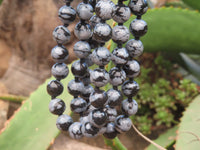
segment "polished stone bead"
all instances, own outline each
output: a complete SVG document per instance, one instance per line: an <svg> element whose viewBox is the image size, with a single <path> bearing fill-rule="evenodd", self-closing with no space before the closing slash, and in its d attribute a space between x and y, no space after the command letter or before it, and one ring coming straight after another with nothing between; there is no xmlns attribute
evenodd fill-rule
<svg viewBox="0 0 200 150"><path fill-rule="evenodd" d="M109 89L107 92L107 94L108 98L106 104L110 106L110 107L114 107L120 104L123 99L123 96L120 90Z"/></svg>
<svg viewBox="0 0 200 150"><path fill-rule="evenodd" d="M74 45L73 49L75 54L78 58L87 58L87 57L91 52L91 48L89 44L88 43L88 42L83 41L79 41Z"/></svg>
<svg viewBox="0 0 200 150"><path fill-rule="evenodd" d="M90 85L86 85L88 86L84 86L84 88L81 94L81 97L86 100L87 99L88 100L90 96L90 94L94 92L94 88Z"/></svg>
<svg viewBox="0 0 200 150"><path fill-rule="evenodd" d="M81 130L84 136L89 138L94 137L96 137L98 134L99 130L100 129L94 126L89 122L84 122L86 123L82 124Z"/></svg>
<svg viewBox="0 0 200 150"><path fill-rule="evenodd" d="M59 130L64 131L68 131L69 127L72 125L73 121L71 117L65 114L61 115L57 118L56 125Z"/></svg>
<svg viewBox="0 0 200 150"><path fill-rule="evenodd" d="M58 26L54 29L53 33L53 37L56 42L61 45L64 44L65 44L70 41L71 34L69 30L68 31L67 27L63 26Z"/></svg>
<svg viewBox="0 0 200 150"><path fill-rule="evenodd" d="M62 6L59 10L59 13L58 14L59 18L63 23L67 25L71 23L75 20L76 16L76 13L75 8L74 10L71 6L67 6L66 5Z"/></svg>
<svg viewBox="0 0 200 150"><path fill-rule="evenodd" d="M76 24L74 31L75 36L80 40L87 40L91 38L92 36L92 32L91 28L89 24L79 22L79 23Z"/></svg>
<svg viewBox="0 0 200 150"><path fill-rule="evenodd" d="M68 84L68 91L71 95L75 96L79 96L82 92L84 88L84 87L83 83L79 81L71 80Z"/></svg>
<svg viewBox="0 0 200 150"><path fill-rule="evenodd" d="M115 64L119 65L123 65L127 63L129 56L128 52L127 52L126 48L118 48L117 46L117 48L113 50L111 57L111 59Z"/></svg>
<svg viewBox="0 0 200 150"><path fill-rule="evenodd" d="M148 9L148 5L147 0L131 0L129 4L129 6L133 14L137 15L135 16L140 16L144 14L145 14Z"/></svg>
<svg viewBox="0 0 200 150"><path fill-rule="evenodd" d="M144 36L147 32L148 28L147 24L144 20L138 19L134 19L131 23L129 27L130 32L134 35L132 36L139 37Z"/></svg>
<svg viewBox="0 0 200 150"><path fill-rule="evenodd" d="M80 60L78 60L74 62L73 63L71 67L71 70L74 76L79 77L84 77L86 75L87 71L87 65L85 63L81 63Z"/></svg>
<svg viewBox="0 0 200 150"><path fill-rule="evenodd" d="M133 99L131 101L127 99L125 100L123 100L122 103L121 108L124 113L129 116L132 115L136 114L138 110L138 106L137 102Z"/></svg>
<svg viewBox="0 0 200 150"><path fill-rule="evenodd" d="M107 116L106 112L105 112L101 109L97 109L93 110L89 115L90 117L90 123L94 126L98 128L100 128L104 126L107 122Z"/></svg>
<svg viewBox="0 0 200 150"><path fill-rule="evenodd" d="M140 72L140 66L138 62L134 60L130 60L126 63L127 64L123 66L123 70L126 72L126 76L130 78L134 78L138 76Z"/></svg>
<svg viewBox="0 0 200 150"><path fill-rule="evenodd" d="M74 98L71 102L70 105L71 111L76 113L80 113L84 112L87 108L87 102L83 99L79 97L78 98Z"/></svg>
<svg viewBox="0 0 200 150"><path fill-rule="evenodd" d="M51 54L51 55L54 61L58 63L60 63L64 62L68 59L69 55L68 50L63 46L56 46L52 49Z"/></svg>
<svg viewBox="0 0 200 150"><path fill-rule="evenodd" d="M82 124L79 122L75 122L70 126L68 131L71 138L75 139L79 139L83 137L83 135L81 129Z"/></svg>
<svg viewBox="0 0 200 150"><path fill-rule="evenodd" d="M52 75L57 79L59 80L63 79L67 77L69 73L69 70L66 64L62 63L57 63L53 65L51 71Z"/></svg>
<svg viewBox="0 0 200 150"><path fill-rule="evenodd" d="M122 84L123 84L126 79L126 73L124 72L125 71L117 67L112 68L109 72L110 80L110 84L112 84L114 86L118 86Z"/></svg>
<svg viewBox="0 0 200 150"><path fill-rule="evenodd" d="M56 80L53 80L49 82L47 86L47 90L48 94L52 96L53 97L55 97L59 95L63 92L63 87L62 83Z"/></svg>
<svg viewBox="0 0 200 150"><path fill-rule="evenodd" d="M128 7L124 5L116 5L114 8L114 10L112 16L113 20L117 22L118 23L124 23L125 22L130 18L131 12L129 8L130 7Z"/></svg>
<svg viewBox="0 0 200 150"><path fill-rule="evenodd" d="M138 93L139 89L139 84L137 82L128 80L127 82L126 80L122 86L122 91L124 95L128 97L132 97L136 95Z"/></svg>
<svg viewBox="0 0 200 150"><path fill-rule="evenodd" d="M114 139L117 135L118 133L115 128L115 124L113 123L108 123L106 128L106 132L102 135L105 137L109 139Z"/></svg>
<svg viewBox="0 0 200 150"><path fill-rule="evenodd" d="M142 42L139 40L132 39L128 41L126 45L126 48L131 58L132 57L136 57L140 56L143 52L144 48Z"/></svg>
<svg viewBox="0 0 200 150"><path fill-rule="evenodd" d="M85 20L89 20L93 15L93 8L90 4L82 3L84 2L80 3L79 3L77 7L77 15L78 15L80 19Z"/></svg>
<svg viewBox="0 0 200 150"><path fill-rule="evenodd" d="M95 15L91 17L89 21L89 23L92 28L93 29L96 25L97 24L101 22L101 18L99 18L99 17Z"/></svg>
<svg viewBox="0 0 200 150"><path fill-rule="evenodd" d="M117 117L115 121L115 129L120 133L126 132L130 130L132 126L132 123L131 119L123 115L121 115Z"/></svg>
<svg viewBox="0 0 200 150"><path fill-rule="evenodd" d="M117 116L117 110L113 107L108 106L110 105L106 105L104 109L104 110L107 114L108 119L106 120L109 122L114 122Z"/></svg>
<svg viewBox="0 0 200 150"><path fill-rule="evenodd" d="M129 39L129 31L127 27L125 26L115 26L112 31L112 39L115 43L120 44L122 44L128 41Z"/></svg>
<svg viewBox="0 0 200 150"><path fill-rule="evenodd" d="M59 115L60 115L65 111L66 107L64 101L60 99L56 98L54 99L52 99L49 104L49 110L52 114Z"/></svg>
<svg viewBox="0 0 200 150"><path fill-rule="evenodd" d="M105 91L101 90L95 90L95 91L91 93L89 98L91 105L95 107L96 108L103 108L106 102L108 97Z"/></svg>

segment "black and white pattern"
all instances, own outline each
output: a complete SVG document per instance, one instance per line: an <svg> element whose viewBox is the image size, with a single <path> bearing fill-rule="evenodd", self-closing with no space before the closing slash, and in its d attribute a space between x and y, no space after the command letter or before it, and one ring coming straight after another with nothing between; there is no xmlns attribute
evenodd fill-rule
<svg viewBox="0 0 200 150"><path fill-rule="evenodd" d="M109 139L114 139L117 135L118 133L115 128L115 124L113 123L108 123L106 127L106 132L102 135L105 135L103 136Z"/></svg>
<svg viewBox="0 0 200 150"><path fill-rule="evenodd" d="M113 50L112 54L111 59L115 64L122 65L126 64L128 60L129 56L128 52L127 52L126 48L118 48L117 46L117 48Z"/></svg>
<svg viewBox="0 0 200 150"><path fill-rule="evenodd" d="M128 52L131 57L136 57L140 56L143 52L144 48L142 42L139 40L132 39L128 41L126 45L126 48Z"/></svg>
<svg viewBox="0 0 200 150"><path fill-rule="evenodd" d="M113 89L109 89L107 92L108 100L107 98L107 103L106 104L112 107L114 107L120 104L123 98L123 96L121 92L121 91Z"/></svg>
<svg viewBox="0 0 200 150"><path fill-rule="evenodd" d="M74 10L71 6L67 6L65 5L59 9L59 13L58 14L59 18L63 23L64 24L68 25L68 24L72 23L75 19L76 17L76 13L75 8Z"/></svg>
<svg viewBox="0 0 200 150"><path fill-rule="evenodd" d="M87 73L87 67L86 63L81 63L80 60L78 60L74 62L73 63L71 67L71 70L74 76L78 77L82 77L86 75Z"/></svg>
<svg viewBox="0 0 200 150"><path fill-rule="evenodd" d="M117 22L118 23L124 23L130 18L131 12L128 6L122 5L124 6L120 5L116 5L114 8L114 10L112 16L113 20Z"/></svg>
<svg viewBox="0 0 200 150"><path fill-rule="evenodd" d="M127 27L123 26L115 26L112 31L112 39L115 43L122 44L128 41L129 39L129 31Z"/></svg>
<svg viewBox="0 0 200 150"><path fill-rule="evenodd" d="M59 80L63 79L67 77L69 73L69 70L66 64L64 63L57 63L53 65L51 71L52 75L57 79Z"/></svg>
<svg viewBox="0 0 200 150"><path fill-rule="evenodd" d="M102 127L106 124L107 120L107 114L101 109L96 109L92 111L89 115L91 124L96 127L98 128Z"/></svg>
<svg viewBox="0 0 200 150"><path fill-rule="evenodd" d="M130 116L131 115L135 115L136 114L138 110L138 106L137 102L133 99L130 100L128 99L124 100L123 99L121 107L123 112L127 115Z"/></svg>
<svg viewBox="0 0 200 150"><path fill-rule="evenodd" d="M92 36L92 30L89 24L78 22L80 23L76 24L74 31L75 36L80 40L87 40L91 38Z"/></svg>
<svg viewBox="0 0 200 150"><path fill-rule="evenodd" d="M138 62L134 60L130 60L126 63L127 64L123 66L123 70L126 72L126 76L130 78L134 78L138 76L140 72L140 66Z"/></svg>
<svg viewBox="0 0 200 150"><path fill-rule="evenodd" d="M69 128L73 122L72 118L69 116L65 114L61 115L57 118L56 125L58 129L64 131L68 131Z"/></svg>
<svg viewBox="0 0 200 150"><path fill-rule="evenodd" d="M65 44L70 41L71 34L69 30L64 26L58 26L54 29L53 33L53 37L54 39L57 43L63 45L61 44Z"/></svg>
<svg viewBox="0 0 200 150"><path fill-rule="evenodd" d="M122 86L122 91L124 95L128 97L132 97L136 95L138 93L139 89L139 84L138 83L134 81L128 80L127 82L126 80Z"/></svg>
<svg viewBox="0 0 200 150"><path fill-rule="evenodd" d="M147 28L147 24L144 20L138 19L136 19L132 21L129 28L130 32L136 37L140 37L146 34L148 27Z"/></svg>
<svg viewBox="0 0 200 150"><path fill-rule="evenodd" d="M115 67L113 68L109 71L110 81L110 83L114 86L118 86L122 84L123 84L126 79L126 73L124 72L125 71L117 67Z"/></svg>
<svg viewBox="0 0 200 150"><path fill-rule="evenodd" d="M144 14L148 9L148 5L147 0L131 0L129 4L130 10L131 8L132 13L138 16L140 16Z"/></svg>
<svg viewBox="0 0 200 150"><path fill-rule="evenodd" d="M60 99L56 98L54 99L52 99L49 104L49 110L52 114L59 115L60 115L65 111L66 107L64 101Z"/></svg>
<svg viewBox="0 0 200 150"><path fill-rule="evenodd" d="M52 97L56 97L62 93L63 91L63 87L62 83L56 80L52 80L48 83L47 88L47 90L48 94L52 96Z"/></svg>
<svg viewBox="0 0 200 150"><path fill-rule="evenodd" d="M78 15L80 19L85 20L89 20L93 15L93 8L90 4L82 3L84 2L80 3L79 4L77 7L77 15Z"/></svg>
<svg viewBox="0 0 200 150"><path fill-rule="evenodd" d="M71 101L70 106L71 110L76 113L80 113L84 112L87 108L87 102L83 99L79 97L77 98L75 98Z"/></svg>
<svg viewBox="0 0 200 150"><path fill-rule="evenodd" d="M115 129L120 133L129 131L132 126L132 122L131 119L123 115L121 115L117 117L115 121Z"/></svg>
<svg viewBox="0 0 200 150"><path fill-rule="evenodd" d="M94 126L88 121L88 122L83 123L81 128L82 134L86 137L90 137L88 138L93 137L94 137L98 135L99 131L99 128L98 128Z"/></svg>
<svg viewBox="0 0 200 150"><path fill-rule="evenodd" d="M89 98L91 105L97 108L103 108L106 102L108 97L105 91L101 90L95 90L95 91L91 93Z"/></svg>
<svg viewBox="0 0 200 150"><path fill-rule="evenodd" d="M64 62L68 59L69 55L68 50L63 46L55 46L52 50L51 52L51 56L55 62L60 63Z"/></svg>
<svg viewBox="0 0 200 150"><path fill-rule="evenodd" d="M79 122L73 122L75 123L71 124L71 126L70 126L68 131L71 138L75 139L79 139L83 137L83 135L81 129L82 124Z"/></svg>
<svg viewBox="0 0 200 150"><path fill-rule="evenodd" d="M82 92L84 90L84 86L82 82L73 80L71 80L68 84L67 89L68 87L68 91L71 95L75 96L79 96Z"/></svg>
<svg viewBox="0 0 200 150"><path fill-rule="evenodd" d="M73 49L75 54L78 58L87 58L87 57L91 52L91 48L89 44L88 43L88 42L83 41L79 41L74 45Z"/></svg>

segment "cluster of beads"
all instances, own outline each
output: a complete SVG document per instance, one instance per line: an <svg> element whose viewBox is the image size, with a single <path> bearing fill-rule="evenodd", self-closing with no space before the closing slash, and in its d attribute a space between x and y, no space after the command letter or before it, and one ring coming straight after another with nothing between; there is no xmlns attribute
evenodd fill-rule
<svg viewBox="0 0 200 150"><path fill-rule="evenodd" d="M125 0L119 0L116 5L110 0L85 0L77 6L76 12L70 5L71 0L65 0L67 6L63 6L59 11L59 17L64 24L62 27L62 32L57 32L61 27L57 27L52 35L59 45L52 50L52 57L57 62L52 68L52 73L56 80L51 81L47 87L47 91L52 97L49 107L50 112L59 116L56 123L58 128L63 131L69 131L69 135L73 138L78 139L84 136L87 137L93 137L102 134L107 138L111 139L115 138L118 134L130 130L132 123L128 116L136 114L138 107L137 103L133 98L139 90L139 85L133 80L140 74L140 68L139 64L134 58L141 55L143 51L143 43L138 39L147 32L147 24L140 18L148 9L146 0L130 0L129 7L122 3ZM73 122L72 118L67 115L63 115L65 108L65 103L55 97L62 93L63 87L60 80L66 77L69 71L67 67L63 62L68 58L68 51L61 45L70 39L70 33L67 29L68 24L74 20L76 16L76 13L81 21L75 26L74 35L80 40L74 46L74 53L79 59L72 63L71 70L75 78L68 83L68 91L74 98L71 102L70 106L72 112L80 114L79 122ZM111 39L117 44L117 47L111 52L103 45ZM131 22L129 30L122 24L130 18L131 12L137 16L137 18ZM119 24L113 28L113 29L105 22L111 18ZM116 65L108 72L106 71L105 66L111 61ZM107 91L102 90L101 87L103 87L109 83L113 86ZM116 107L121 105L122 115L118 115ZM93 70L87 68L95 63L98 67ZM135 39L129 40L129 31L135 36ZM123 95L128 97L123 101ZM59 49L59 52L55 52L55 49ZM121 85L121 91L117 88ZM125 47L122 46L126 43Z"/></svg>

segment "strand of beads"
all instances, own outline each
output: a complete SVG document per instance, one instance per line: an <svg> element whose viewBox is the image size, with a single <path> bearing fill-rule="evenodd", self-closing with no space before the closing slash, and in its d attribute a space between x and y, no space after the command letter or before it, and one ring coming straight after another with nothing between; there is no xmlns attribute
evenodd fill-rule
<svg viewBox="0 0 200 150"><path fill-rule="evenodd" d="M72 0L63 0L66 4L59 9L59 17L61 21L62 21L64 25L57 26L53 32L53 37L56 42L57 42L57 46L52 49L51 54L51 55L53 59L56 63L53 65L51 70L52 74L56 79L49 82L47 86L47 91L51 96L51 100L49 106L49 110L51 113L59 116L57 120L56 124L58 128L59 129L63 131L68 131L69 126L73 123L73 121L71 117L62 113L65 111L66 107L64 101L56 97L60 95L63 91L63 86L61 82L60 81L68 76L69 70L65 62L68 58L68 50L62 45L70 41L71 32L67 29L67 26L75 20L76 16L76 12L70 5L70 4Z"/></svg>

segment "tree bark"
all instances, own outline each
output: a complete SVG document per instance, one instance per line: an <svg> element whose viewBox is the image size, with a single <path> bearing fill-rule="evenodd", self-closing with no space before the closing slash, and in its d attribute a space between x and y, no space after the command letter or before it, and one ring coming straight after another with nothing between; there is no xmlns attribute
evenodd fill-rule
<svg viewBox="0 0 200 150"><path fill-rule="evenodd" d="M60 6L64 5L63 1L49 0L44 1L42 0L3 0L3 1L0 7L0 41L3 41L8 48L11 52L11 57L9 61L9 66L6 72L0 81L8 88L8 92L13 94L28 95L32 91L36 89L38 85L42 83L46 78L50 76L50 68L53 63L50 54L51 50L56 44L52 37L52 32L57 25L61 25L62 23L59 19L57 14ZM64 46L69 50L70 55L68 63L75 59L73 52L73 44L77 41L73 34L73 28L77 21L72 24L67 28L72 32L71 42ZM78 2L80 1L76 1L71 5L75 8ZM1 45L0 49L2 49Z"/></svg>

